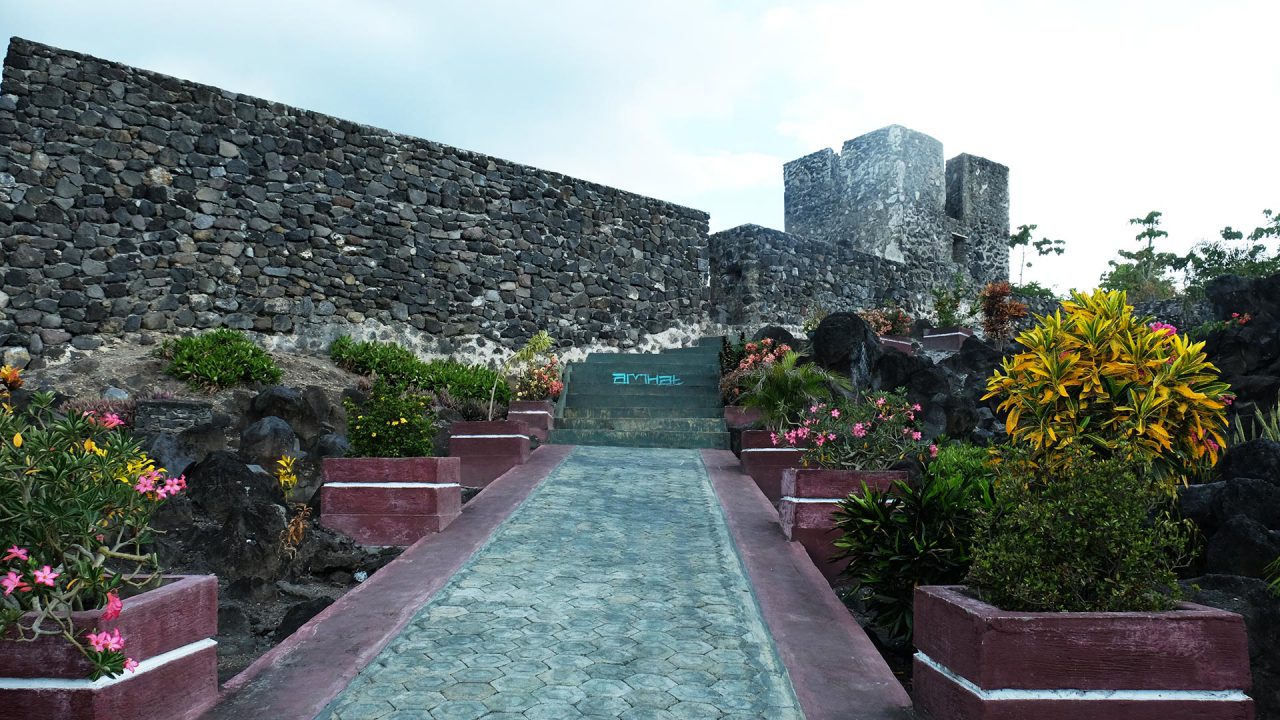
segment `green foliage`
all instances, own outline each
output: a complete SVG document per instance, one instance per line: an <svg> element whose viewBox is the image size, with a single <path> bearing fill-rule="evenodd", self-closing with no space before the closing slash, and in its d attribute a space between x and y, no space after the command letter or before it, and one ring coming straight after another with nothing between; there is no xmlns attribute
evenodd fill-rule
<svg viewBox="0 0 1280 720"><path fill-rule="evenodd" d="M1167 232L1160 228L1162 212L1153 211L1140 218L1133 218L1129 222L1142 228L1135 238L1139 243L1146 243L1138 252L1121 250L1117 253L1128 262L1109 261L1112 270L1103 275L1100 285L1104 289L1125 292L1129 298L1135 302L1173 298L1176 291L1172 274L1185 268L1187 259L1176 254L1156 251L1155 242L1168 236Z"/></svg>
<svg viewBox="0 0 1280 720"><path fill-rule="evenodd" d="M1231 429L1230 446L1236 446L1257 439L1264 439L1280 443L1280 406L1273 406L1264 411L1261 407L1255 407L1253 417L1237 416Z"/></svg>
<svg viewBox="0 0 1280 720"><path fill-rule="evenodd" d="M1171 609L1180 595L1174 570L1181 565L1189 546L1193 525L1172 518L1169 499L1142 467L1124 459L1098 457L1080 447L1062 450L1060 461L1050 469L1007 453L998 467L996 508L983 517L975 544L968 583L980 590L983 599L1005 610L1045 612L1156 611Z"/></svg>
<svg viewBox="0 0 1280 720"><path fill-rule="evenodd" d="M834 408L822 401L804 409L803 418L797 427L781 432L781 438L787 446L804 448L804 466L837 469L884 470L907 457L921 454L925 444L917 416L922 406L908 402L903 389L890 392L871 392L860 395L856 400L839 402ZM779 435L774 433L774 445L779 444Z"/></svg>
<svg viewBox="0 0 1280 720"><path fill-rule="evenodd" d="M1026 284L1012 285L1011 286L1013 296L1028 298L1036 298L1050 300L1057 300L1060 298L1052 288L1045 287L1035 280Z"/></svg>
<svg viewBox="0 0 1280 720"><path fill-rule="evenodd" d="M1226 426L1224 401L1231 393L1203 352L1204 342L1192 343L1170 326L1134 316L1123 292L1096 291L1089 296L1077 292L1057 311L1017 338L1024 351L1005 359L988 381L986 398L1000 397L999 410L1006 412L1006 429L1015 443L1030 447L1036 461L1053 462L1058 451L1084 444L1103 457L1124 459L1143 465L1153 462L1158 475L1171 483L1184 481L1198 464L1216 462Z"/></svg>
<svg viewBox="0 0 1280 720"><path fill-rule="evenodd" d="M791 349L789 345L782 344L775 347L773 339L765 337L762 341L745 343L738 364L729 372L722 375L720 386L722 401L727 405L739 404L745 394L749 392L757 382L759 372L764 368L782 359ZM722 363L725 356L722 349Z"/></svg>
<svg viewBox="0 0 1280 720"><path fill-rule="evenodd" d="M554 339L543 329L535 334L517 351L510 356L503 364L500 372L491 386L489 397L488 419L492 420L495 413L495 405L498 398L498 386L507 382L514 376L521 374L527 366L538 363L539 359L548 354L554 346ZM504 387L509 398L510 387Z"/></svg>
<svg viewBox="0 0 1280 720"><path fill-rule="evenodd" d="M436 419L432 409L432 395L420 389L395 383L379 378L374 384L365 403L357 404L350 399L343 400L349 419L348 430L352 457L427 457L433 455Z"/></svg>
<svg viewBox="0 0 1280 720"><path fill-rule="evenodd" d="M837 390L851 390L851 383L849 379L812 364L799 365L799 354L789 350L780 359L757 369L750 374L747 381L748 388L740 398L739 402L746 407L760 409L765 427L777 430L800 424L806 408L816 403L829 401Z"/></svg>
<svg viewBox="0 0 1280 720"><path fill-rule="evenodd" d="M816 305L805 310L801 325L801 330L806 334L814 332L829 313L828 309Z"/></svg>
<svg viewBox="0 0 1280 720"><path fill-rule="evenodd" d="M728 336L722 337L722 346L719 354L720 374L724 376L736 370L747 354L745 333L739 333L737 340L731 342Z"/></svg>
<svg viewBox="0 0 1280 720"><path fill-rule="evenodd" d="M72 612L110 608L128 588L152 587L160 571L156 556L144 551L152 541L151 519L162 502L185 489L185 479L168 476L149 459L130 436L80 412L64 415L53 411L54 393L36 393L21 410L9 405L9 391L22 385L18 372L6 367L0 373L0 541L0 573L7 591L0 597L0 639L30 641L42 636L59 636L76 647L91 662L91 678L122 673L129 647L120 652L86 647L84 633L94 628L77 626Z"/></svg>
<svg viewBox="0 0 1280 720"><path fill-rule="evenodd" d="M1274 594L1280 595L1280 557L1277 558L1266 570L1267 575L1270 579L1270 588Z"/></svg>
<svg viewBox="0 0 1280 720"><path fill-rule="evenodd" d="M447 390L451 396L459 400L488 401L494 381L503 379L501 375L488 367L463 363L452 359L421 360L411 351L397 344L374 341L356 342L345 336L337 339L330 345L330 356L336 365L352 372L375 376L391 385L413 386L423 391L436 392ZM497 389L496 398L504 404L510 400L510 390L502 383Z"/></svg>
<svg viewBox="0 0 1280 720"><path fill-rule="evenodd" d="M1264 277L1280 272L1280 252L1270 253L1263 241L1269 239L1280 239L1280 215L1269 210L1262 211L1266 222L1248 234L1247 239L1244 233L1227 226L1221 232L1222 242L1202 242L1193 247L1187 258L1187 295L1194 298L1204 297L1205 288L1209 282L1219 277L1230 275L1249 277ZM1247 240L1248 245L1238 245Z"/></svg>
<svg viewBox="0 0 1280 720"><path fill-rule="evenodd" d="M279 382L282 373L269 354L240 331L226 328L177 339L166 340L161 348L161 355L170 361L164 372L188 382L194 388L217 389L243 383L255 382L268 384Z"/></svg>
<svg viewBox="0 0 1280 720"><path fill-rule="evenodd" d="M851 591L869 611L875 624L892 637L909 640L912 634L914 589L919 585L954 584L963 581L970 568L972 540L980 514L993 508L992 472L988 465L990 454L983 448L959 444L944 446L928 468L921 483L898 482L887 492L868 488L843 500L834 514L835 527L842 535L834 541L838 557L851 560L843 575L852 581Z"/></svg>
<svg viewBox="0 0 1280 720"><path fill-rule="evenodd" d="M1033 247L1040 258L1051 254L1061 256L1065 251L1065 241L1058 239L1042 238L1039 240L1032 241L1032 233L1039 226L1032 224L1030 225L1021 225L1016 232L1011 234L1007 243L1011 249L1020 248L1018 285L1022 285L1025 268L1032 267L1032 262L1026 261L1026 250L1028 246Z"/></svg>
<svg viewBox="0 0 1280 720"><path fill-rule="evenodd" d="M956 327L966 324L972 317L975 309L971 300L973 292L961 273L956 273L952 278L949 286L940 286L932 288L931 292L934 302L934 308L937 319L937 327L941 328ZM969 307L965 308L966 303Z"/></svg>

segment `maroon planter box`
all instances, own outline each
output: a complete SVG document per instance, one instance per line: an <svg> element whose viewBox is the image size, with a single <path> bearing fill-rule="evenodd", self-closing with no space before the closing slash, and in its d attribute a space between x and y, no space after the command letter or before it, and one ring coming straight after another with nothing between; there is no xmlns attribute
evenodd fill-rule
<svg viewBox="0 0 1280 720"><path fill-rule="evenodd" d="M774 446L769 430L744 430L741 435L742 449L739 457L744 473L751 477L764 495L776 506L781 497L781 488L782 474L785 469L800 467L804 453L796 448Z"/></svg>
<svg viewBox="0 0 1280 720"><path fill-rule="evenodd" d="M1233 613L1188 603L1168 612L1100 613L1036 613L1004 611L967 595L961 586L927 586L917 588L914 601L915 627L914 693L918 712L934 720L1083 720L1248 720L1254 717L1253 701L1244 694L1252 687L1246 634L1242 618Z"/></svg>
<svg viewBox="0 0 1280 720"><path fill-rule="evenodd" d="M550 430L554 428L554 402L550 400L542 401L513 401L509 404L507 419L525 422L532 437L536 438L541 442L546 442L549 436Z"/></svg>
<svg viewBox="0 0 1280 720"><path fill-rule="evenodd" d="M908 355L914 356L916 351L914 344L910 336L890 335L880 335L879 340L881 345L898 350Z"/></svg>
<svg viewBox="0 0 1280 720"><path fill-rule="evenodd" d="M959 351L964 342L973 335L973 329L965 327L947 327L948 328L925 329L923 339L923 345L926 350L935 351Z"/></svg>
<svg viewBox="0 0 1280 720"><path fill-rule="evenodd" d="M320 488L321 524L347 535L360 544L407 547L426 535L439 532L449 525L461 513L460 460L456 458L415 457L411 458L325 458L323 467L325 482Z"/></svg>
<svg viewBox="0 0 1280 720"><path fill-rule="evenodd" d="M868 487L884 491L889 489L896 480L906 480L907 474L903 471L871 471L791 468L783 471L781 485L781 500L778 506L781 524L786 537L803 545L810 557L828 580L834 580L848 564L847 560L830 562L836 551L834 543L838 537L832 515L840 501L852 494L860 494L864 484Z"/></svg>
<svg viewBox="0 0 1280 720"><path fill-rule="evenodd" d="M757 408L749 408L741 406L727 405L724 409L724 417L727 428L731 431L736 430L747 430L754 427L762 418L762 412Z"/></svg>
<svg viewBox="0 0 1280 720"><path fill-rule="evenodd" d="M125 655L140 663L136 670L113 678L89 681L90 664L70 643L59 637L44 637L32 643L0 641L0 720L32 720L39 718L78 720L186 720L200 717L218 698L216 644L212 638L217 634L217 584L214 575L197 576L170 576L161 587L124 599L120 616L113 621L101 621L101 610L72 613L77 633L118 629L125 640Z"/></svg>
<svg viewBox="0 0 1280 720"><path fill-rule="evenodd" d="M471 487L484 487L516 465L522 465L528 460L531 450L531 432L526 422L518 420L501 421L457 422L450 427L449 447L451 456L461 458L461 483Z"/></svg>

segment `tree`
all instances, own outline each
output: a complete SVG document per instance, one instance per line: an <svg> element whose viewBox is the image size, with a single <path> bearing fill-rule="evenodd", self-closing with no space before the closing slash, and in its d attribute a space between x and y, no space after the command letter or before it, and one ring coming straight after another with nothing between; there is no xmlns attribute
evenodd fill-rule
<svg viewBox="0 0 1280 720"><path fill-rule="evenodd" d="M1187 293L1194 297L1203 296L1205 286L1213 279L1226 275L1239 275L1249 277L1261 277L1280 272L1280 251L1271 254L1263 241L1273 238L1280 239L1280 215L1268 209L1263 211L1265 222L1246 235L1228 226L1219 231L1222 241L1202 242L1194 246L1187 257ZM1247 240L1248 245L1233 245Z"/></svg>
<svg viewBox="0 0 1280 720"><path fill-rule="evenodd" d="M1058 239L1041 238L1040 240L1032 241L1032 233L1038 226L1034 224L1019 226L1018 231L1010 235L1008 245L1011 249L1020 248L1018 287L1023 285L1023 276L1025 268L1032 267L1032 263L1026 260L1026 250L1029 245L1036 250L1037 256L1042 257L1052 254L1061 256L1065 251L1065 241Z"/></svg>
<svg viewBox="0 0 1280 720"><path fill-rule="evenodd" d="M1162 213L1158 211L1150 211L1146 216L1130 219L1130 224L1140 226L1142 230L1135 236L1135 240L1146 245L1137 251L1118 250L1118 254L1128 262L1109 261L1112 270L1104 274L1100 284L1104 289L1125 291L1132 302L1171 298L1175 293L1174 281L1171 273L1186 267L1188 259L1174 253L1156 252L1155 241L1168 237L1168 233L1160 228Z"/></svg>

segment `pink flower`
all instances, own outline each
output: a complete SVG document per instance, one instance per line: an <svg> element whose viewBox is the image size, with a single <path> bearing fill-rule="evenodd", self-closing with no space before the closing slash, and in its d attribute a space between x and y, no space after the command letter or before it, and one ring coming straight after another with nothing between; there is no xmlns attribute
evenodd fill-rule
<svg viewBox="0 0 1280 720"><path fill-rule="evenodd" d="M922 410L922 406L918 403L916 403L911 406L912 411L918 412Z"/></svg>
<svg viewBox="0 0 1280 720"><path fill-rule="evenodd" d="M866 436L867 432L867 427L862 423L855 423L852 429L852 434L856 437L861 438Z"/></svg>
<svg viewBox="0 0 1280 720"><path fill-rule="evenodd" d="M186 487L184 475L176 478L172 477L165 480L164 484L156 489L156 494L161 499L174 496Z"/></svg>
<svg viewBox="0 0 1280 720"><path fill-rule="evenodd" d="M938 448L936 444L931 444L929 447L929 453L931 458L936 458L938 454Z"/></svg>
<svg viewBox="0 0 1280 720"><path fill-rule="evenodd" d="M0 578L0 583L4 588L4 595L8 596L16 591L27 592L31 592L31 586L25 582L17 572L11 571L3 578Z"/></svg>
<svg viewBox="0 0 1280 720"><path fill-rule="evenodd" d="M779 443L779 437L777 433L773 432L770 436L772 445L776 447Z"/></svg>
<svg viewBox="0 0 1280 720"><path fill-rule="evenodd" d="M825 435L817 435L815 442L818 447L821 447L825 442Z"/></svg>
<svg viewBox="0 0 1280 720"><path fill-rule="evenodd" d="M818 407L815 403L815 405L810 406L809 411L810 414L816 414L818 411Z"/></svg>
<svg viewBox="0 0 1280 720"><path fill-rule="evenodd" d="M0 561L19 560L26 561L28 558L28 551L15 545L8 548L7 553Z"/></svg>
<svg viewBox="0 0 1280 720"><path fill-rule="evenodd" d="M85 634L86 639L95 652L103 652L106 647L107 640L109 637L106 632L98 633L89 632Z"/></svg>
<svg viewBox="0 0 1280 720"><path fill-rule="evenodd" d="M113 429L125 424L118 414L114 413L108 413L103 416L99 422L100 425L107 429Z"/></svg>
<svg viewBox="0 0 1280 720"><path fill-rule="evenodd" d="M1171 324L1160 322L1154 322L1149 326L1152 331L1165 336L1171 336L1177 334L1177 328Z"/></svg>
<svg viewBox="0 0 1280 720"><path fill-rule="evenodd" d="M839 418L840 416L840 411L837 409L832 409L830 414L832 418Z"/></svg>
<svg viewBox="0 0 1280 720"><path fill-rule="evenodd" d="M35 583L45 585L51 587L55 586L55 579L60 576L60 573L53 572L49 565L45 565L43 568L36 570L34 574L34 579Z"/></svg>
<svg viewBox="0 0 1280 720"><path fill-rule="evenodd" d="M130 672L134 672L138 666L138 663L134 659L130 658L126 658L124 665L124 670Z"/></svg>
<svg viewBox="0 0 1280 720"><path fill-rule="evenodd" d="M837 439L837 435L834 433L828 433L827 435L827 439L833 441Z"/></svg>
<svg viewBox="0 0 1280 720"><path fill-rule="evenodd" d="M904 427L902 430L903 435L910 435L912 431L911 430L910 428Z"/></svg>
<svg viewBox="0 0 1280 720"><path fill-rule="evenodd" d="M122 602L114 591L107 594L107 604L101 615L102 619L108 621L113 620L119 617L122 607Z"/></svg>
<svg viewBox="0 0 1280 720"><path fill-rule="evenodd" d="M124 646L124 640L120 633L118 628L110 632L103 631L99 633L86 633L85 637L93 649L97 652L111 651L114 652L122 650Z"/></svg>
<svg viewBox="0 0 1280 720"><path fill-rule="evenodd" d="M906 413L909 420L915 420L915 412L913 411L909 411Z"/></svg>
<svg viewBox="0 0 1280 720"><path fill-rule="evenodd" d="M918 441L922 439L922 432L916 431L911 434L912 440Z"/></svg>
<svg viewBox="0 0 1280 720"><path fill-rule="evenodd" d="M1222 395L1221 400L1225 405L1230 406L1233 404L1235 398L1231 395Z"/></svg>
<svg viewBox="0 0 1280 720"><path fill-rule="evenodd" d="M134 487L135 491L141 494L151 493L156 491L155 479L145 474L140 476L137 483Z"/></svg>
<svg viewBox="0 0 1280 720"><path fill-rule="evenodd" d="M875 405L878 407L882 407L884 406L886 402L884 398L877 398L875 401Z"/></svg>

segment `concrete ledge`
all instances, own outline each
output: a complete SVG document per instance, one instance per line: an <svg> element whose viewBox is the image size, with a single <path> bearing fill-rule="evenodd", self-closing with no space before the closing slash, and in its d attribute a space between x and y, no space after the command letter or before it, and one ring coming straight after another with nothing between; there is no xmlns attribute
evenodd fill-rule
<svg viewBox="0 0 1280 720"><path fill-rule="evenodd" d="M966 327L947 327L949 328L926 329L923 334L923 346L926 351L942 351L957 352L968 338L973 336L973 330Z"/></svg>
<svg viewBox="0 0 1280 720"><path fill-rule="evenodd" d="M451 457L461 458L461 483L470 487L484 487L510 469L526 462L530 458L532 434L528 424L521 420L457 422L450 427L449 451Z"/></svg>
<svg viewBox="0 0 1280 720"><path fill-rule="evenodd" d="M460 462L458 458L425 458L329 458L324 461L325 484L320 487L321 524L347 535L358 543L387 546L409 546L427 534L439 532L449 525L461 512Z"/></svg>
<svg viewBox="0 0 1280 720"><path fill-rule="evenodd" d="M909 717L910 699L861 627L857 624L799 545L785 540L774 509L752 480L741 472L736 458L728 451L704 450L701 456L725 516L737 552L742 561L766 623L807 720L832 720L856 717L862 720L904 720Z"/></svg>
<svg viewBox="0 0 1280 720"><path fill-rule="evenodd" d="M547 442L550 432L554 427L554 401L512 401L508 406L507 419L525 422L532 437L536 438L541 442Z"/></svg>
<svg viewBox="0 0 1280 720"><path fill-rule="evenodd" d="M774 446L771 438L772 432L765 430L746 430L741 433L741 451L740 458L743 471L752 478L762 493L775 505L782 498L781 488L782 477L784 469L800 467L804 451L795 448Z"/></svg>
<svg viewBox="0 0 1280 720"><path fill-rule="evenodd" d="M224 685L221 701L205 718L212 720L245 720L249 718L270 718L274 720L311 720L394 638L425 603L435 595L574 448L546 444L533 453L529 462L499 478L466 505L465 517L438 534L423 538L361 585L353 589Z"/></svg>
<svg viewBox="0 0 1280 720"><path fill-rule="evenodd" d="M777 505L784 536L803 545L815 564L829 580L833 580L848 566L848 560L832 562L836 549L834 543L838 536L833 515L840 501L852 494L861 493L864 483L867 487L883 491L890 489L895 480L906 480L907 474L902 471L867 471L808 468L788 468L782 471L781 498Z"/></svg>

